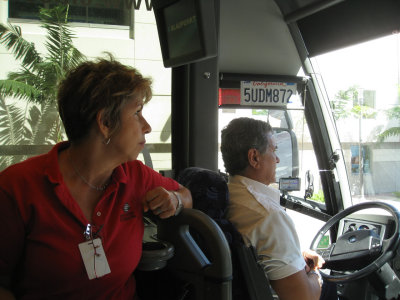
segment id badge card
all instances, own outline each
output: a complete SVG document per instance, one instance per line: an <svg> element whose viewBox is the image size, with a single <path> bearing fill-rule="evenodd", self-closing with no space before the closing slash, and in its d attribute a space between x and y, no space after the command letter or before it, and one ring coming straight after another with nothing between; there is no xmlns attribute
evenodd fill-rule
<svg viewBox="0 0 400 300"><path fill-rule="evenodd" d="M101 277L107 274L111 273L107 259L103 248L102 243L100 237L92 240L86 241L78 245L80 250L81 254L87 273L89 280Z"/></svg>

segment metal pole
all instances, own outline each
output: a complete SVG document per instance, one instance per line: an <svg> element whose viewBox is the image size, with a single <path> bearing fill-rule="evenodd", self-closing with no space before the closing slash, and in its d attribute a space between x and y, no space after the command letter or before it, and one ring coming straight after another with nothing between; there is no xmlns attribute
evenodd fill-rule
<svg viewBox="0 0 400 300"><path fill-rule="evenodd" d="M364 101L363 100L363 90L361 89L360 88L357 92L358 103L359 107L359 178L360 190L360 194L363 198L364 194L363 179L363 164L362 145L362 131L361 127L362 123L362 106Z"/></svg>

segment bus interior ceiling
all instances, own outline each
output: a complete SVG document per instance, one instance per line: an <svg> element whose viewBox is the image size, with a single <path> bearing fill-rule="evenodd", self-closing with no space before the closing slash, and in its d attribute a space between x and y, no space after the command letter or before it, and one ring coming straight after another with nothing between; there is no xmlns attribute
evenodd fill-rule
<svg viewBox="0 0 400 300"><path fill-rule="evenodd" d="M394 0L252 0L245 1L230 0L214 0L218 42L218 53L217 57L178 67L172 68L172 115L179 116L172 119L172 150L173 154L172 167L176 175L186 167L195 166L216 170L218 166L218 132L214 130L218 125L218 91L220 76L225 73L244 74L307 76L310 71L307 65L308 57L317 55L395 32L400 28L400 1Z"/></svg>

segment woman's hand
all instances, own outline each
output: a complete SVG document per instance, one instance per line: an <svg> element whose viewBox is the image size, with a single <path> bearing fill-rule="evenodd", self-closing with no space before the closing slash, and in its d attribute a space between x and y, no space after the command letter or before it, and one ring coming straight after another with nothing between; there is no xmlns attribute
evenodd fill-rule
<svg viewBox="0 0 400 300"><path fill-rule="evenodd" d="M173 193L169 191L162 187L156 187L156 188L147 192L144 199L143 203L144 211L146 212L150 209L153 213L161 218L167 218L174 215L176 210L177 202L178 201Z"/></svg>
<svg viewBox="0 0 400 300"><path fill-rule="evenodd" d="M151 210L153 214L158 216L163 219L170 217L175 215L176 210L178 206L178 199L176 195L171 191L169 191L162 187L156 187L156 188L147 192L144 198L143 204L144 212ZM179 194L180 198L182 199L182 203L184 207L192 207L192 199L189 190L184 187L180 185L180 189L174 192Z"/></svg>

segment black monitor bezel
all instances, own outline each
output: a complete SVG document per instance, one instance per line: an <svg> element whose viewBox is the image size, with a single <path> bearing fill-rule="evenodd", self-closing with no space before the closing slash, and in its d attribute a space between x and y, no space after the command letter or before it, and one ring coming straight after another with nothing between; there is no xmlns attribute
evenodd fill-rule
<svg viewBox="0 0 400 300"><path fill-rule="evenodd" d="M175 67L203 60L217 56L217 31L215 19L215 9L213 0L189 0L194 2L196 18L198 25L200 44L201 47L198 51L189 53L189 54L172 57L170 55L168 47L168 40L167 29L165 23L164 10L172 5L182 1L190 1L188 0L153 0L153 7L160 43L163 62L165 67Z"/></svg>

